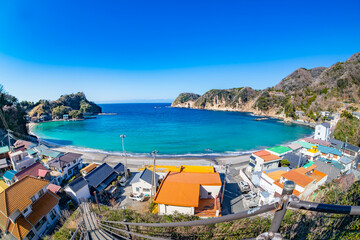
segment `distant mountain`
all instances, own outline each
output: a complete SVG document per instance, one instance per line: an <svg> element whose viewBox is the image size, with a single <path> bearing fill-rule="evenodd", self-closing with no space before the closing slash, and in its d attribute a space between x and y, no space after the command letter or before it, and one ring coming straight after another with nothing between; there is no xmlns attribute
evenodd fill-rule
<svg viewBox="0 0 360 240"><path fill-rule="evenodd" d="M323 67L318 67L311 69L299 68L279 82L276 86L261 90L255 90L249 87L229 89L214 89L207 92L202 96L192 93L183 93L172 103L172 107L176 107L219 110L252 112L256 114L277 117L287 120L296 119L295 110L303 111L306 115L305 120L314 121L320 117L319 111L336 111L340 108L349 107L353 110L359 109L360 105L360 53L355 53L346 62L339 62L327 68Z"/></svg>
<svg viewBox="0 0 360 240"><path fill-rule="evenodd" d="M32 106L28 113L31 118L35 117L36 118L50 118L50 115L54 119L61 119L64 114L69 114L70 118L81 118L85 115L90 115L100 113L102 112L102 108L95 104L95 103L88 100L83 92L79 92L75 94L62 95L55 101L41 100ZM23 105L27 105L24 102Z"/></svg>

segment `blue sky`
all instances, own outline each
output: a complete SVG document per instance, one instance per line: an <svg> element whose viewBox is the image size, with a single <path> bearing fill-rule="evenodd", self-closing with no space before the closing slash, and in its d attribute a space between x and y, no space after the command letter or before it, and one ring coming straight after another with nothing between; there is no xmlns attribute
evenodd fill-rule
<svg viewBox="0 0 360 240"><path fill-rule="evenodd" d="M180 92L193 92L201 94L210 89L249 86L259 89L274 85L297 68L304 67L329 66L338 61L343 61L359 50L360 36L360 22L359 17L360 1L280 1L135 1L70 1L29 0L25 1L0 1L0 83L4 85L7 91L22 100L55 99L62 94L80 91L84 91L89 99L99 102L144 101L173 100Z"/></svg>

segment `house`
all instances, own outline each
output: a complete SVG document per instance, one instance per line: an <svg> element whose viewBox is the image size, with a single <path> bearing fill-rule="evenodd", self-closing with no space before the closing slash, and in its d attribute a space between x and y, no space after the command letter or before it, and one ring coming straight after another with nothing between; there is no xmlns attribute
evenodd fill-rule
<svg viewBox="0 0 360 240"><path fill-rule="evenodd" d="M330 135L330 127L329 123L324 123L316 125L315 130L314 139L319 139L325 141L327 141Z"/></svg>
<svg viewBox="0 0 360 240"><path fill-rule="evenodd" d="M307 158L309 161L313 161L317 159L321 154L321 153L318 149L318 147L314 146L312 148L303 152L303 153Z"/></svg>
<svg viewBox="0 0 360 240"><path fill-rule="evenodd" d="M137 173L131 181L130 183L132 187L132 192L135 193L142 193L146 196L150 196L151 195L151 191L153 184L153 172L150 170L146 168L141 172ZM157 188L159 184L159 175L157 174L155 174L155 187Z"/></svg>
<svg viewBox="0 0 360 240"><path fill-rule="evenodd" d="M301 144L298 142L294 142L286 146L289 148L294 152L298 152L299 151L303 148Z"/></svg>
<svg viewBox="0 0 360 240"><path fill-rule="evenodd" d="M302 111L295 111L295 115L300 118L304 118L305 117L305 113Z"/></svg>
<svg viewBox="0 0 360 240"><path fill-rule="evenodd" d="M160 165L156 165L155 168L155 172L159 175L160 179L163 179L169 171L170 172L184 172L203 173L213 173L215 172L215 168L212 166L202 166L184 165L176 166ZM145 165L145 166L137 170L142 171L146 168L149 170L153 171L153 165Z"/></svg>
<svg viewBox="0 0 360 240"><path fill-rule="evenodd" d="M320 113L321 117L329 117L330 116L330 112L328 111L321 111Z"/></svg>
<svg viewBox="0 0 360 240"><path fill-rule="evenodd" d="M65 187L65 191L70 197L76 201L76 202L81 203L81 201L85 201L91 197L88 184L86 180L82 177L80 177L74 180Z"/></svg>
<svg viewBox="0 0 360 240"><path fill-rule="evenodd" d="M319 139L315 139L310 137L306 138L303 139L303 140L314 145L318 145L329 146L332 144L330 142Z"/></svg>
<svg viewBox="0 0 360 240"><path fill-rule="evenodd" d="M329 138L330 146L331 147L338 149L341 149L339 150L343 149L343 148L345 144L345 142L338 140L337 140L333 138Z"/></svg>
<svg viewBox="0 0 360 240"><path fill-rule="evenodd" d="M118 174L118 175L123 176L125 175L126 167L121 163L119 163L113 167L114 169Z"/></svg>
<svg viewBox="0 0 360 240"><path fill-rule="evenodd" d="M353 162L353 160L348 157L344 156L343 156L338 160L344 167L344 168L342 172L346 172L350 170Z"/></svg>
<svg viewBox="0 0 360 240"><path fill-rule="evenodd" d="M356 146L346 143L345 144L343 148L343 151L344 155L350 156L353 157L357 157L360 151L360 148Z"/></svg>
<svg viewBox="0 0 360 240"><path fill-rule="evenodd" d="M35 144L29 141L22 140L18 140L13 144L15 148L15 149L19 149L22 148L26 150L30 149L36 146L35 145Z"/></svg>
<svg viewBox="0 0 360 240"><path fill-rule="evenodd" d="M48 161L48 165L51 170L50 174L55 180L54 184L55 183L59 184L63 181L68 179L73 176L77 174L82 167L82 154L72 153L69 152L54 159L49 162Z"/></svg>
<svg viewBox="0 0 360 240"><path fill-rule="evenodd" d="M6 184L10 186L12 184L16 181L15 176L17 172L17 171L12 170L8 170L8 172L7 170L3 176L3 178Z"/></svg>
<svg viewBox="0 0 360 240"><path fill-rule="evenodd" d="M16 151L18 152L14 152L10 153L10 159L14 170L19 171L28 167L34 163L37 160L30 155L29 155L27 151Z"/></svg>
<svg viewBox="0 0 360 240"><path fill-rule="evenodd" d="M260 150L262 151L258 151L251 154L249 164L251 173L252 172L262 171L264 170L276 168L279 166L279 162L281 161L281 157L280 157L269 152L265 150Z"/></svg>
<svg viewBox="0 0 360 240"><path fill-rule="evenodd" d="M118 173L111 167L107 164L103 163L88 174L84 177L88 183L91 194L94 191L99 192L103 190L108 186L114 181L115 181L118 175Z"/></svg>
<svg viewBox="0 0 360 240"><path fill-rule="evenodd" d="M180 172L168 172L160 185L153 202L158 204L158 213L161 215L179 213L199 216L200 217L218 217L221 211L220 206L220 192L222 184L219 173L202 173Z"/></svg>
<svg viewBox="0 0 360 240"><path fill-rule="evenodd" d="M340 169L334 165L333 164L318 160L313 163L319 168L317 169L319 169L328 176L326 182L332 182L332 180L337 179L341 176L341 169Z"/></svg>
<svg viewBox="0 0 360 240"><path fill-rule="evenodd" d="M60 191L61 187L57 185L51 183L47 186L47 190L51 191L52 193L56 194Z"/></svg>
<svg viewBox="0 0 360 240"><path fill-rule="evenodd" d="M63 116L63 120L68 120L69 119L69 115L68 114L64 114Z"/></svg>
<svg viewBox="0 0 360 240"><path fill-rule="evenodd" d="M16 181L21 179L26 176L32 176L32 177L44 179L50 181L51 179L50 175L50 171L46 168L39 162L37 162L24 169L15 174L15 177Z"/></svg>
<svg viewBox="0 0 360 240"><path fill-rule="evenodd" d="M9 152L10 150L8 146L2 146L4 147L0 147L0 170L2 171L9 170L11 167L12 166L10 161Z"/></svg>
<svg viewBox="0 0 360 240"><path fill-rule="evenodd" d="M60 210L58 203L60 198L46 189L49 182L45 180L35 178L30 176L26 176L9 187L0 193L0 226L3 232L11 239L24 239L35 240L40 239L47 230L55 225L60 215Z"/></svg>
<svg viewBox="0 0 360 240"><path fill-rule="evenodd" d="M34 149L38 154L40 158L46 165L48 161L52 161L51 160L61 156L62 154L61 152L53 150L44 145L39 145L35 147L34 148Z"/></svg>
<svg viewBox="0 0 360 240"><path fill-rule="evenodd" d="M283 157L284 161L285 159L289 161L289 166L291 169L298 168L304 166L304 165L307 161L307 157L301 154L298 154L291 152L284 155Z"/></svg>
<svg viewBox="0 0 360 240"><path fill-rule="evenodd" d="M295 182L295 189L293 194L301 198L305 198L315 191L317 188L325 183L327 179L327 175L315 169L318 167L314 164L306 168L303 167L291 170L286 172L281 170L268 173L264 172L262 173L260 183L260 187L266 191L270 193L270 198L278 197L282 194L283 186L284 182L288 180Z"/></svg>
<svg viewBox="0 0 360 240"><path fill-rule="evenodd" d="M270 173L280 171L286 172L290 171L290 168L288 167L278 167L273 169L261 171L252 173L251 178L252 176L251 182L255 185L253 186L259 187L261 178L263 172L267 174Z"/></svg>
<svg viewBox="0 0 360 240"><path fill-rule="evenodd" d="M339 150L335 148L319 145L317 148L321 153L321 155L322 157L330 160L334 160L338 161L342 155L342 152Z"/></svg>
<svg viewBox="0 0 360 240"><path fill-rule="evenodd" d="M88 165L81 169L80 171L83 177L84 176L85 176L93 170L98 166L96 163L92 163Z"/></svg>
<svg viewBox="0 0 360 240"><path fill-rule="evenodd" d="M302 149L299 151L304 150L305 150L305 151L309 149L314 148L312 147L316 145L305 141L295 141L297 142L293 142L293 144L295 143L299 143L301 145Z"/></svg>
<svg viewBox="0 0 360 240"><path fill-rule="evenodd" d="M274 146L276 147L267 148L266 151L270 152L270 153L278 156L281 157L286 154L293 151L291 150L293 149L283 146Z"/></svg>

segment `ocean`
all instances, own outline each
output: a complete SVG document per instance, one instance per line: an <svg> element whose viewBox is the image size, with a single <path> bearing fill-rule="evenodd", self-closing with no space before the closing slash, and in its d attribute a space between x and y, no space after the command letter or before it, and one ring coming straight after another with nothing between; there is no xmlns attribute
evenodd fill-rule
<svg viewBox="0 0 360 240"><path fill-rule="evenodd" d="M100 104L104 113L116 113L116 115L101 115L93 119L87 119L83 121L60 121L40 123L33 127L32 132L44 140L52 143L79 148L86 150L92 149L97 151L122 152L122 142L120 136L122 134L126 135L124 143L126 152L132 155L141 155L148 154L154 150L163 155L236 155L263 148L287 143L309 135L313 133L313 129L301 125L283 123L277 119L272 119L261 121L253 121L257 117L247 113L174 108L170 108L171 103L143 103L145 104L136 103L132 104Z"/></svg>

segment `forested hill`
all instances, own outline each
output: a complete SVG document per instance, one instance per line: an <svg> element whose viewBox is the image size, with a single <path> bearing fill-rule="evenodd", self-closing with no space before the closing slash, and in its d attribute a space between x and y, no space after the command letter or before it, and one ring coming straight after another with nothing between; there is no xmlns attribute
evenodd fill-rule
<svg viewBox="0 0 360 240"><path fill-rule="evenodd" d="M63 95L55 101L41 100L35 104L27 102L22 103L23 106L28 109L28 115L32 118L39 118L44 117L55 119L62 119L64 114L68 114L70 118L81 118L85 115L89 115L101 113L102 111L101 107L92 102L88 100L83 92L79 92L74 94Z"/></svg>
<svg viewBox="0 0 360 240"><path fill-rule="evenodd" d="M273 87L261 90L255 90L249 87L236 88L230 89L214 89L206 92L203 96L191 93L182 93L172 104L173 107L181 107L202 109L223 110L252 112L256 114L283 118L289 120L298 118L295 114L296 110L305 112L305 120L316 121L320 116L320 111L336 111L343 107L348 108L352 111L357 111L360 107L360 53L355 53L346 62L339 62L329 67L319 67L311 69L299 68L283 79Z"/></svg>

